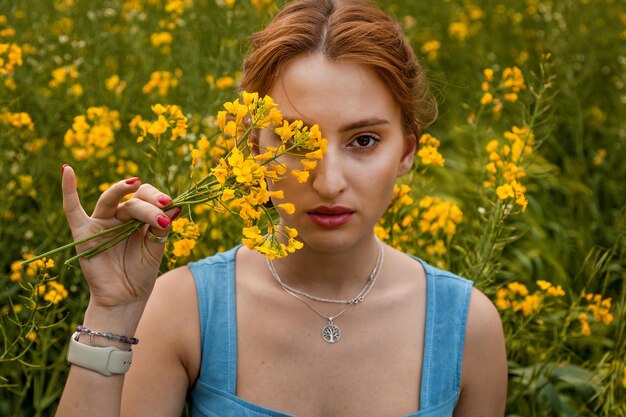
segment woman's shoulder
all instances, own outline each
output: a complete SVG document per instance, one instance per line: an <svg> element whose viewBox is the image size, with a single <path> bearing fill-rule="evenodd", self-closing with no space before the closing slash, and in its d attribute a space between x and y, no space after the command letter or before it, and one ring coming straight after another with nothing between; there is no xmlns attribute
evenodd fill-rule
<svg viewBox="0 0 626 417"><path fill-rule="evenodd" d="M404 253L409 257L420 264L424 270L427 279L432 280L438 284L436 285L443 285L467 288L472 287L474 282L451 271L439 268L430 264L417 256Z"/></svg>
<svg viewBox="0 0 626 417"><path fill-rule="evenodd" d="M237 253L239 249L242 245L237 245L222 252L218 252L200 259L190 262L186 265L192 270L198 268L205 268L215 264L223 264L234 263Z"/></svg>

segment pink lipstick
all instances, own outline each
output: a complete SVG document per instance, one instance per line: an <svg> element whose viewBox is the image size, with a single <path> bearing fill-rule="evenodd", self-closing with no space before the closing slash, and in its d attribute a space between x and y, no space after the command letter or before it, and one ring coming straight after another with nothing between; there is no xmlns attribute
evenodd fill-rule
<svg viewBox="0 0 626 417"><path fill-rule="evenodd" d="M352 209L342 206L319 206L307 213L312 222L319 226L329 228L338 227L348 222L354 213Z"/></svg>

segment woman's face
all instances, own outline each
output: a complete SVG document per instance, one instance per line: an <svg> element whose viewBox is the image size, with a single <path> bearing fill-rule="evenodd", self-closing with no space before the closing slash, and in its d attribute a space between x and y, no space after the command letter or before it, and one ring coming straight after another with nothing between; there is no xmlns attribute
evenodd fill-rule
<svg viewBox="0 0 626 417"><path fill-rule="evenodd" d="M283 213L282 223L297 229L306 246L322 251L346 249L364 238L371 238L373 228L388 206L396 179L411 168L415 151L415 137L404 132L401 122L401 112L388 89L373 70L361 65L328 61L320 53L292 60L284 69L269 94L277 103L286 120L302 119L307 125L318 124L328 143L327 152L310 175L308 182L301 184L291 175L270 188L284 189L285 199L273 203L290 202L295 203L296 213L289 215ZM280 139L267 129L260 132L259 146L276 145ZM301 169L295 158L291 161L283 161L291 168Z"/></svg>

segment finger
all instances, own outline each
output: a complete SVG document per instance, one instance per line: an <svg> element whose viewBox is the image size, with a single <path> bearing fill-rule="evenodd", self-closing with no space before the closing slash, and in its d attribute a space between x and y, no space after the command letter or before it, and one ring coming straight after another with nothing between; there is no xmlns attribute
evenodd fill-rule
<svg viewBox="0 0 626 417"><path fill-rule="evenodd" d="M146 244L152 244L157 246L161 246L166 243L169 231L157 230L151 227L148 227L145 236Z"/></svg>
<svg viewBox="0 0 626 417"><path fill-rule="evenodd" d="M167 239L169 232L169 228L165 230L154 228L151 225L146 228L145 240L147 245L151 245L160 246L164 245ZM179 216L183 208L177 207L166 211L165 214L173 221Z"/></svg>
<svg viewBox="0 0 626 417"><path fill-rule="evenodd" d="M92 216L96 218L100 218L104 219L114 217L120 204L120 200L126 195L137 191L141 184L141 179L137 177L133 177L114 184L101 195L97 202L94 210Z"/></svg>
<svg viewBox="0 0 626 417"><path fill-rule="evenodd" d="M80 203L79 197L77 192L75 171L67 164L63 166L62 173L62 185L63 207L70 229L75 230L89 218Z"/></svg>
<svg viewBox="0 0 626 417"><path fill-rule="evenodd" d="M123 222L130 220L136 219L148 224L157 230L167 230L172 222L180 213L180 208L167 209L167 213L158 207L151 203L137 198L132 198L119 205L116 214L116 218Z"/></svg>
<svg viewBox="0 0 626 417"><path fill-rule="evenodd" d="M168 206L172 202L172 198L159 190L155 187L150 184L143 184L137 191L134 195L134 198L137 198L153 204L159 207L164 208Z"/></svg>

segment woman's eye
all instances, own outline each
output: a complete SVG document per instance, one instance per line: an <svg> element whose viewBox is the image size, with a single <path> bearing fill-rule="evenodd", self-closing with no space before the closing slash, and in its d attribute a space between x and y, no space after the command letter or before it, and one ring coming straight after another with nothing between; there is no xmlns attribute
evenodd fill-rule
<svg viewBox="0 0 626 417"><path fill-rule="evenodd" d="M379 141L379 139L371 135L361 135L353 140L351 144L352 147L364 149L365 148L370 148L376 145Z"/></svg>

